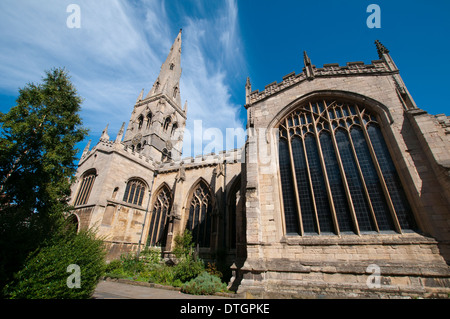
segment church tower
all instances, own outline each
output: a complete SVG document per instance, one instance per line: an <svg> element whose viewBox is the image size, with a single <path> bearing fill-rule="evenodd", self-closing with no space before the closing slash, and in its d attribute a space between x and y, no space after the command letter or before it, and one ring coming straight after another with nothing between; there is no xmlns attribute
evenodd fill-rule
<svg viewBox="0 0 450 319"><path fill-rule="evenodd" d="M134 151L158 161L165 161L177 160L181 158L183 137L186 122L187 104L182 108L180 93L180 79L182 71L181 66L181 36L182 32L181 29L175 40L165 61L162 65L159 75L154 83L152 87L144 99L144 90L141 91L136 102L125 134L123 143L129 147Z"/></svg>

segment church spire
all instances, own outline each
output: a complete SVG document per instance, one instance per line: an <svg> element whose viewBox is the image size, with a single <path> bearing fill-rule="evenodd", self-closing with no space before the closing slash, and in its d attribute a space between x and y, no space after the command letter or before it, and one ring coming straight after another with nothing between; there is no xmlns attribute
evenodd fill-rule
<svg viewBox="0 0 450 319"><path fill-rule="evenodd" d="M161 67L160 73L152 88L148 94L146 98L160 94L164 94L168 98L175 102L181 109L180 87L181 67L181 43L182 45L181 36L182 31L181 28L175 40L165 61Z"/></svg>

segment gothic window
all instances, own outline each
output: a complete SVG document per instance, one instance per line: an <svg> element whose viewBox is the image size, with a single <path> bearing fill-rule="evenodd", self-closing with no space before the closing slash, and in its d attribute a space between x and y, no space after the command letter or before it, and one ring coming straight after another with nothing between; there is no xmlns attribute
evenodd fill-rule
<svg viewBox="0 0 450 319"><path fill-rule="evenodd" d="M166 132L171 122L170 116L169 118L168 116L165 120L163 128Z"/></svg>
<svg viewBox="0 0 450 319"><path fill-rule="evenodd" d="M83 175L80 187L74 203L74 206L85 205L88 201L96 176L96 171L94 170L90 170L83 174Z"/></svg>
<svg viewBox="0 0 450 319"><path fill-rule="evenodd" d="M146 117L147 121L147 123L146 128L148 129L150 127L152 119L152 114L153 113L149 112Z"/></svg>
<svg viewBox="0 0 450 319"><path fill-rule="evenodd" d="M240 178L235 182L230 190L229 195L227 207L228 213L228 218L224 220L226 224L224 228L228 230L227 234L228 240L228 246L231 250L236 248L237 233L236 229L237 225L236 221L237 215L237 209L239 201L240 195L241 182Z"/></svg>
<svg viewBox="0 0 450 319"><path fill-rule="evenodd" d="M171 192L167 186L163 186L156 196L156 199L153 206L150 225L147 243L148 246L159 246L164 247L166 243L167 231L167 217L170 212L171 206Z"/></svg>
<svg viewBox="0 0 450 319"><path fill-rule="evenodd" d="M141 129L143 125L144 118L143 115L140 115L138 118L138 129Z"/></svg>
<svg viewBox="0 0 450 319"><path fill-rule="evenodd" d="M358 234L369 231L392 231L401 232L406 229L416 229L416 225L398 175L376 118L370 111L359 105L332 100L310 102L300 106L288 115L279 125L279 160L285 224L287 234L314 234L352 232Z"/></svg>
<svg viewBox="0 0 450 319"><path fill-rule="evenodd" d="M141 206L142 204L143 199L145 190L145 184L141 181L137 179L131 179L127 184L124 195L123 200L125 202Z"/></svg>
<svg viewBox="0 0 450 319"><path fill-rule="evenodd" d="M142 146L141 143L138 143L136 147L136 151L139 152L142 150Z"/></svg>
<svg viewBox="0 0 450 319"><path fill-rule="evenodd" d="M173 98L176 98L177 96L178 91L178 87L174 87L173 92Z"/></svg>
<svg viewBox="0 0 450 319"><path fill-rule="evenodd" d="M172 127L171 134L171 136L173 136L178 128L178 124L176 123L174 123Z"/></svg>
<svg viewBox="0 0 450 319"><path fill-rule="evenodd" d="M170 63L170 70L173 70L174 68L174 64L172 63Z"/></svg>
<svg viewBox="0 0 450 319"><path fill-rule="evenodd" d="M196 187L189 203L189 215L186 227L186 229L192 232L193 240L194 243L199 244L199 247L208 247L210 246L212 210L212 201L211 194L207 185L202 180Z"/></svg>

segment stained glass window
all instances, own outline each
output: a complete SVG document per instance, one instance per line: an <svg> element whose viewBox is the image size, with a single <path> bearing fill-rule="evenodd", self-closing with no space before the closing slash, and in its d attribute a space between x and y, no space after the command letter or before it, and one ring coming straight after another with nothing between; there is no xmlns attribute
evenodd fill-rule
<svg viewBox="0 0 450 319"><path fill-rule="evenodd" d="M96 174L95 170L93 171L91 170L83 174L82 180L76 199L74 203L74 206L84 205L87 204L96 176Z"/></svg>
<svg viewBox="0 0 450 319"><path fill-rule="evenodd" d="M189 215L186 227L186 229L192 232L193 242L200 245L198 247L210 247L212 210L212 201L209 189L205 183L202 180L196 187L192 195L189 206Z"/></svg>
<svg viewBox="0 0 450 319"><path fill-rule="evenodd" d="M166 243L167 231L168 224L167 221L167 217L170 212L171 204L171 193L167 186L163 186L157 194L153 206L149 230L147 245L152 246L159 246L163 247Z"/></svg>
<svg viewBox="0 0 450 319"><path fill-rule="evenodd" d="M286 234L314 234L351 232L359 234L366 232L395 231L400 232L406 229L416 229L416 224L405 193L375 115L361 105L332 100L324 100L305 103L298 107L281 121L279 127L279 161Z"/></svg>
<svg viewBox="0 0 450 319"><path fill-rule="evenodd" d="M123 199L123 201L129 203L141 206L142 204L145 188L145 186L143 182L139 180L135 179L128 181L125 191Z"/></svg>

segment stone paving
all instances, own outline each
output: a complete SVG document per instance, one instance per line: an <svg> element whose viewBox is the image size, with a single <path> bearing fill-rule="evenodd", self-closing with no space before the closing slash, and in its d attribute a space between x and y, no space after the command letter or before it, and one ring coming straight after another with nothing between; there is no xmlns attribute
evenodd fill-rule
<svg viewBox="0 0 450 319"><path fill-rule="evenodd" d="M215 296L200 296L181 293L179 290L150 287L145 285L145 283L134 284L117 281L103 280L99 282L99 283L93 295L93 299L231 299L231 297L221 296L213 295Z"/></svg>

